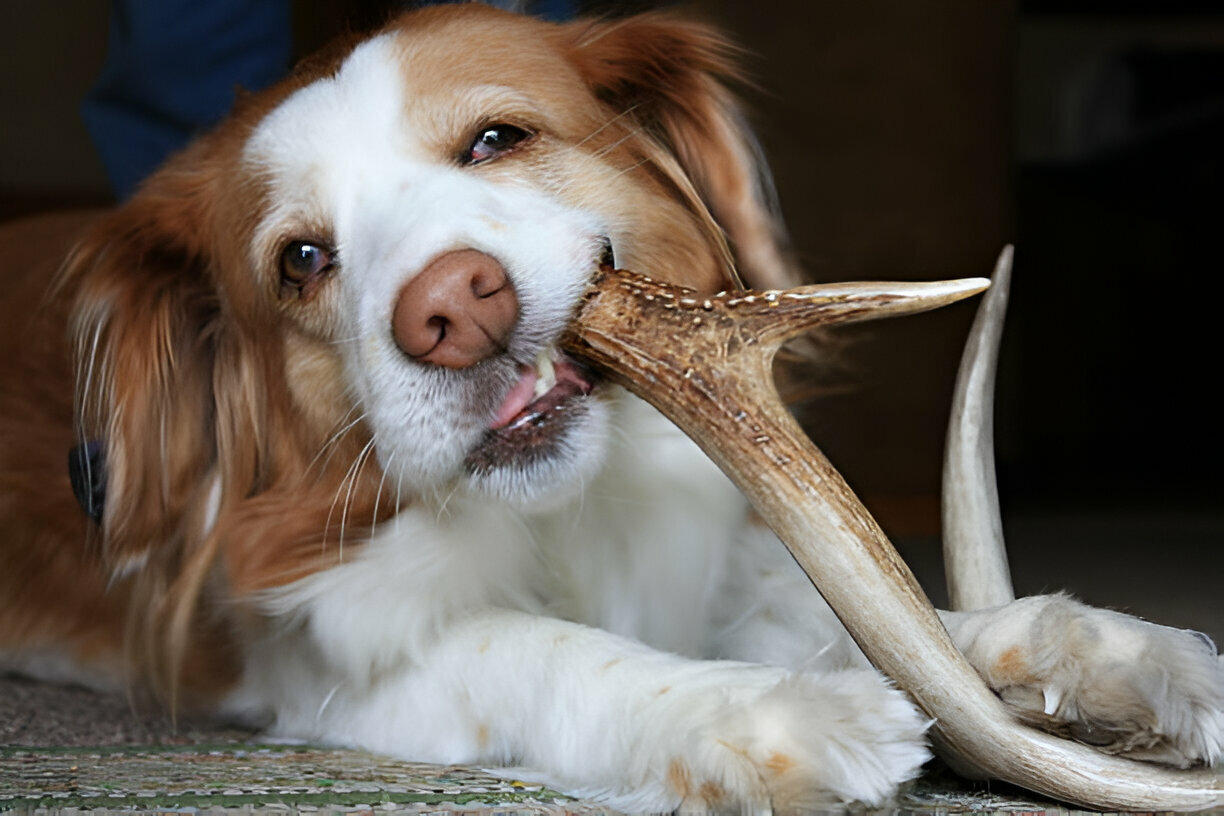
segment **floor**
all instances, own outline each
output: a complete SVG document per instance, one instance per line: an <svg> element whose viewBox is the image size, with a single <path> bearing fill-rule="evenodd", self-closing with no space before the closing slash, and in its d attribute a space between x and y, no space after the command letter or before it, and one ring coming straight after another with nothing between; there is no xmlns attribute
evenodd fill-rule
<svg viewBox="0 0 1224 816"><path fill-rule="evenodd" d="M121 697L102 696L80 689L57 688L6 677L0 683L0 810L54 816L182 812L230 816L253 814L432 812L558 814L609 812L596 803L567 797L542 786L492 775L479 769L401 762L359 752L304 745L269 744L249 733L197 722L180 724L177 729L160 717L134 715ZM975 812L1008 813L1075 813L1079 812L999 783L969 783L935 762L924 777L902 791L890 807L874 811L858 808L832 812L887 814Z"/></svg>

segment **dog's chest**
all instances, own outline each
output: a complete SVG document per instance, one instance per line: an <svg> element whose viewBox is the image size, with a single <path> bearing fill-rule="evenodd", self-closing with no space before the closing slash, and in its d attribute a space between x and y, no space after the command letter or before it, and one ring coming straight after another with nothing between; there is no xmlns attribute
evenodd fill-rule
<svg viewBox="0 0 1224 816"><path fill-rule="evenodd" d="M697 447L651 408L631 399L618 416L621 433L611 449L607 468L583 492L582 497L561 510L533 520L531 526L540 543L546 580L541 592L550 613L638 639L660 649L691 655L703 654L708 645L709 623L725 574L728 553L740 535L746 506L743 498Z"/></svg>

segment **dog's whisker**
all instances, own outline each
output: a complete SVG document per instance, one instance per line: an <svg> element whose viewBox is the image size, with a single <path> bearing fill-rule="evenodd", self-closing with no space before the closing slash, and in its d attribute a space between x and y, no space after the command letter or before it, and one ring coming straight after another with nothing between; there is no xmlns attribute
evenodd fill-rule
<svg viewBox="0 0 1224 816"><path fill-rule="evenodd" d="M459 486L456 482L447 493L445 497L441 501L435 515L435 520L440 521L446 516L447 508L451 500L459 490Z"/></svg>
<svg viewBox="0 0 1224 816"><path fill-rule="evenodd" d="M602 147L593 154L596 158L602 158L610 153L630 139L641 133L641 127L636 127L629 130L620 138Z"/></svg>
<svg viewBox="0 0 1224 816"><path fill-rule="evenodd" d="M324 697L319 706L316 713L316 722L321 722L323 714L326 709L331 702L338 691L344 685L343 681L334 686Z"/></svg>
<svg viewBox="0 0 1224 816"><path fill-rule="evenodd" d="M375 528L378 524L378 515L384 487L387 479L388 472L395 459L396 451L393 451L389 457L387 462L382 465L382 472L376 494L373 509L371 523L371 529Z"/></svg>
<svg viewBox="0 0 1224 816"><path fill-rule="evenodd" d="M332 521L340 496L344 489L345 482L343 479L334 493L333 498L323 525L323 534L320 544L320 553L326 553L328 546L328 538L332 528ZM350 470L352 469L352 465L350 465Z"/></svg>
<svg viewBox="0 0 1224 816"><path fill-rule="evenodd" d="M325 442L323 447L333 443L336 439L364 417L364 413L356 419L349 423L349 418L356 412L358 412L362 407L365 401L358 397L353 399L353 403L340 419L335 424L342 427L330 438Z"/></svg>
<svg viewBox="0 0 1224 816"><path fill-rule="evenodd" d="M402 466L396 470L397 476L395 498L394 530L397 536L399 534L401 515L401 504L403 493L403 484L404 470Z"/></svg>
<svg viewBox="0 0 1224 816"><path fill-rule="evenodd" d="M328 440L323 443L307 466L306 471L311 470L318 462L325 452L329 455L321 466L321 470L325 470L334 452L334 447L342 437L358 425L367 417L367 413L363 411L354 419L346 424L332 435ZM351 415L361 407L361 401L357 401L341 419L338 424L346 422Z"/></svg>
<svg viewBox="0 0 1224 816"><path fill-rule="evenodd" d="M360 341L365 336L361 334L350 337L340 338L329 341L329 345L340 346L350 344Z"/></svg>
<svg viewBox="0 0 1224 816"><path fill-rule="evenodd" d="M650 162L650 157L646 157L624 168L618 170L615 175L618 177L634 170Z"/></svg>
<svg viewBox="0 0 1224 816"><path fill-rule="evenodd" d="M333 518L342 493L344 492L349 479L355 470L365 452L365 446L353 459L336 489L324 523L324 534L320 549L325 552L327 547L327 538L331 528ZM342 539L343 528L341 526L340 535Z"/></svg>
<svg viewBox="0 0 1224 816"><path fill-rule="evenodd" d="M350 480L341 521L340 555L343 559L343 548L344 536L355 490L358 482L366 466L375 453L377 437L372 437L363 450L359 458L360 465Z"/></svg>
<svg viewBox="0 0 1224 816"><path fill-rule="evenodd" d="M375 438L371 438L356 456L345 475L333 501L333 510L339 498L340 491L345 490L345 497L341 507L338 541L338 559L343 562L344 550L344 543L349 511L355 487L366 462L369 456L374 449Z"/></svg>
<svg viewBox="0 0 1224 816"><path fill-rule="evenodd" d="M630 115L639 108L641 103L635 103L609 119L593 131L575 143L575 147L580 147L585 144L600 133L618 121Z"/></svg>

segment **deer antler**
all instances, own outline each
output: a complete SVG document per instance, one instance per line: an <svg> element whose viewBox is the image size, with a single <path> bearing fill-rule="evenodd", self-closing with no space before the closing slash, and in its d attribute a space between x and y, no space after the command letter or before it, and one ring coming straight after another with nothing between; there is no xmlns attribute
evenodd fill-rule
<svg viewBox="0 0 1224 816"><path fill-rule="evenodd" d="M990 285L983 279L928 283L864 283L815 286L780 292L739 292L707 298L630 273L604 270L595 281L565 341L568 350L596 365L609 377L650 402L690 435L738 486L783 541L872 662L901 685L936 722L932 733L937 749L979 767L987 775L1078 804L1101 809L1202 809L1222 802L1215 776L1206 773L1174 772L1108 756L1017 724L955 647L912 574L848 485L792 419L773 386L770 364L783 341L818 325L866 320L927 310L973 295Z"/></svg>
<svg viewBox="0 0 1224 816"><path fill-rule="evenodd" d="M993 396L998 354L1010 284L1012 253L1010 245L1001 253L967 341L959 371L947 435L942 490L943 551L950 606L953 610L966 611L1003 605L1015 599L1004 541L994 465L993 442Z"/></svg>

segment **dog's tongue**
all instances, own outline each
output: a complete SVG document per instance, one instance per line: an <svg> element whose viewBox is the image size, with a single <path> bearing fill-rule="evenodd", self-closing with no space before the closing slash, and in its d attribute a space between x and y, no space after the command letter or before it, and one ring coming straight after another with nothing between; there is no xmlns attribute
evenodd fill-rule
<svg viewBox="0 0 1224 816"><path fill-rule="evenodd" d="M519 365L519 379L496 412L491 428L496 429L501 428L507 425L533 401L535 384L539 378L535 367Z"/></svg>
<svg viewBox="0 0 1224 816"><path fill-rule="evenodd" d="M535 367L523 365L519 366L519 378L497 410L490 428L496 430L508 426L529 410L534 403L540 403L541 409L558 404L573 396L589 393L592 386L575 365L562 359L553 362L556 382L548 392L537 397L535 392L539 374Z"/></svg>

